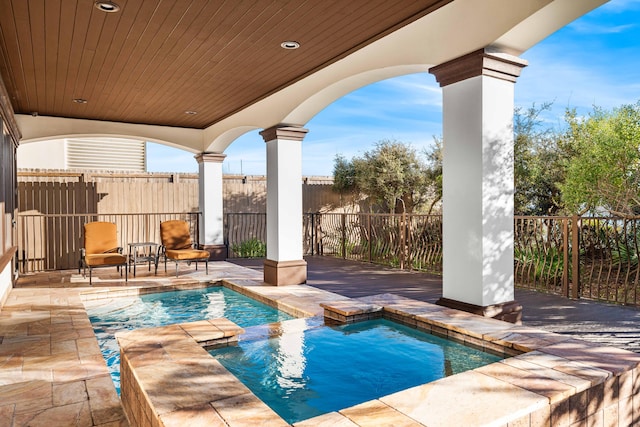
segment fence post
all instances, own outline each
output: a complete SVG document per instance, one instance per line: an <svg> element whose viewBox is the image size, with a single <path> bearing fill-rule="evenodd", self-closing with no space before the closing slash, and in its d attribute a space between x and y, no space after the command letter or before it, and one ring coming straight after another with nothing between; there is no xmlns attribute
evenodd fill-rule
<svg viewBox="0 0 640 427"><path fill-rule="evenodd" d="M580 251L579 244L579 224L580 218L575 214L572 218L572 246L571 250L572 254L572 277L571 298L578 299L580 296L580 283L579 260Z"/></svg>
<svg viewBox="0 0 640 427"><path fill-rule="evenodd" d="M562 292L565 297L569 297L569 232L569 218L567 217L562 219L562 229L563 239L562 243L563 247L563 261L562 284Z"/></svg>
<svg viewBox="0 0 640 427"><path fill-rule="evenodd" d="M346 214L342 212L341 218L341 222L342 230L341 228L342 242L342 255L343 259L346 259Z"/></svg>
<svg viewBox="0 0 640 427"><path fill-rule="evenodd" d="M310 245L311 249L311 253L312 257L314 255L315 239L315 215L313 212L310 214L310 218L311 224L310 222L311 238Z"/></svg>
<svg viewBox="0 0 640 427"><path fill-rule="evenodd" d="M202 220L202 214L200 211L197 216L196 223L196 230L195 234L196 238L196 247L200 248L200 243L199 239L200 235L199 233L200 223Z"/></svg>
<svg viewBox="0 0 640 427"><path fill-rule="evenodd" d="M228 248L229 246L229 229L230 225L229 223L230 219L230 215L231 214L228 213L224 214L223 231L223 241L226 247ZM229 253L228 249L227 251Z"/></svg>
<svg viewBox="0 0 640 427"><path fill-rule="evenodd" d="M314 224L316 240L316 253L319 255L323 255L323 251L321 243L320 230L320 223L322 218L322 214L321 213L317 213L317 219L315 223Z"/></svg>

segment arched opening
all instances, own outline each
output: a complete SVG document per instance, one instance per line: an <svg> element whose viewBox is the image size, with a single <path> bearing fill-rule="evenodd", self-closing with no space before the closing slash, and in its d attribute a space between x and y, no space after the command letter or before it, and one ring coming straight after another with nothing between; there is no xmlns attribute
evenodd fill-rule
<svg viewBox="0 0 640 427"><path fill-rule="evenodd" d="M310 130L303 143L303 176L332 176L334 157L339 154L350 157L367 149L379 140L390 139L407 142L419 150L431 147L433 136L441 134L441 98L440 89L432 76L424 72L420 72L381 79L357 88L343 95L317 111L304 126ZM224 172L229 174L264 175L266 170L264 141L256 130L245 134L233 141L224 151L227 156L224 163Z"/></svg>

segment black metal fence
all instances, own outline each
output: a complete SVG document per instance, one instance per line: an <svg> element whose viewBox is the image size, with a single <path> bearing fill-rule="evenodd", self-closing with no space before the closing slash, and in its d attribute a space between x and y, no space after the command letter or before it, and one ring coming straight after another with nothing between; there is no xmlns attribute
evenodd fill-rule
<svg viewBox="0 0 640 427"><path fill-rule="evenodd" d="M640 220L608 217L550 217L516 216L514 223L514 275L516 286L576 298L585 298L630 305L640 305ZM325 213L310 213L303 216L303 248L305 254L331 256L438 274L442 272L442 218L438 215ZM197 238L199 213L146 213L142 214L88 214L18 215L18 259L20 272L76 268L83 224L88 221L103 220L117 223L122 246L130 242L159 241L159 222L170 219L185 219L191 224L193 235ZM231 258L243 256L264 256L266 241L266 213L231 213L225 215L225 241Z"/></svg>
<svg viewBox="0 0 640 427"><path fill-rule="evenodd" d="M640 220L606 217L550 217L516 216L514 222L514 274L516 286L574 298L585 298L629 305L640 305L640 270L638 260L640 249ZM386 265L404 269L425 271L437 274L442 273L442 217L437 215L372 214L335 213L313 213L304 215L304 254L331 256ZM235 244L252 237L266 241L266 214L244 214L227 222L236 224L228 235L228 243ZM239 226L239 217L244 224Z"/></svg>
<svg viewBox="0 0 640 427"><path fill-rule="evenodd" d="M159 229L160 222L173 219L186 220L190 225L192 235L197 242L199 234L198 226L200 213L196 212L181 213L177 212L161 213L115 214L18 214L17 218L18 236L18 268L21 273L37 271L72 269L78 266L80 250L83 246L82 237L83 227L85 223L93 221L103 221L112 222L117 225L119 244L126 249L127 243L140 242L160 242Z"/></svg>

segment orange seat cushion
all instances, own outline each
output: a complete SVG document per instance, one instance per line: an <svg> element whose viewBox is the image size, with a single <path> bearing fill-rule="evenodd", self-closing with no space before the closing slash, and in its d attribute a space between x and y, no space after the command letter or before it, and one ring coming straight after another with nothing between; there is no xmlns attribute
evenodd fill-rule
<svg viewBox="0 0 640 427"><path fill-rule="evenodd" d="M86 254L97 254L111 251L118 247L117 231L116 224L107 222L92 222L84 225L84 247L86 251Z"/></svg>
<svg viewBox="0 0 640 427"><path fill-rule="evenodd" d="M182 220L171 220L160 223L161 235L161 240L163 245L168 249L176 250L192 248L192 240L190 234L189 226L187 222Z"/></svg>
<svg viewBox="0 0 640 427"><path fill-rule="evenodd" d="M104 254L88 254L85 256L86 264L91 267L109 265L115 265L126 264L127 260L126 256L118 253L106 253Z"/></svg>
<svg viewBox="0 0 640 427"><path fill-rule="evenodd" d="M205 260L210 257L210 253L204 250L190 249L184 249L178 250L170 249L166 249L166 254L167 258L175 260Z"/></svg>

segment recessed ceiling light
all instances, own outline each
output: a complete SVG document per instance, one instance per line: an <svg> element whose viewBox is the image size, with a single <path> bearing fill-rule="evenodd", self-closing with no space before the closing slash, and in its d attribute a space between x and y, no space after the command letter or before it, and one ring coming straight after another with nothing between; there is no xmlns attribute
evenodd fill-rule
<svg viewBox="0 0 640 427"><path fill-rule="evenodd" d="M298 42L294 41L284 41L286 42L282 42L280 46L284 49L291 50L297 49L301 46L300 45Z"/></svg>
<svg viewBox="0 0 640 427"><path fill-rule="evenodd" d="M104 12L110 13L117 12L120 10L120 6L110 1L96 1L94 5L98 9Z"/></svg>
<svg viewBox="0 0 640 427"><path fill-rule="evenodd" d="M79 104L86 104L88 101L85 99L80 98L77 98L73 99L73 102Z"/></svg>
<svg viewBox="0 0 640 427"><path fill-rule="evenodd" d="M188 110L184 112L186 113L184 114L191 115L196 115L197 113L196 111Z"/></svg>

